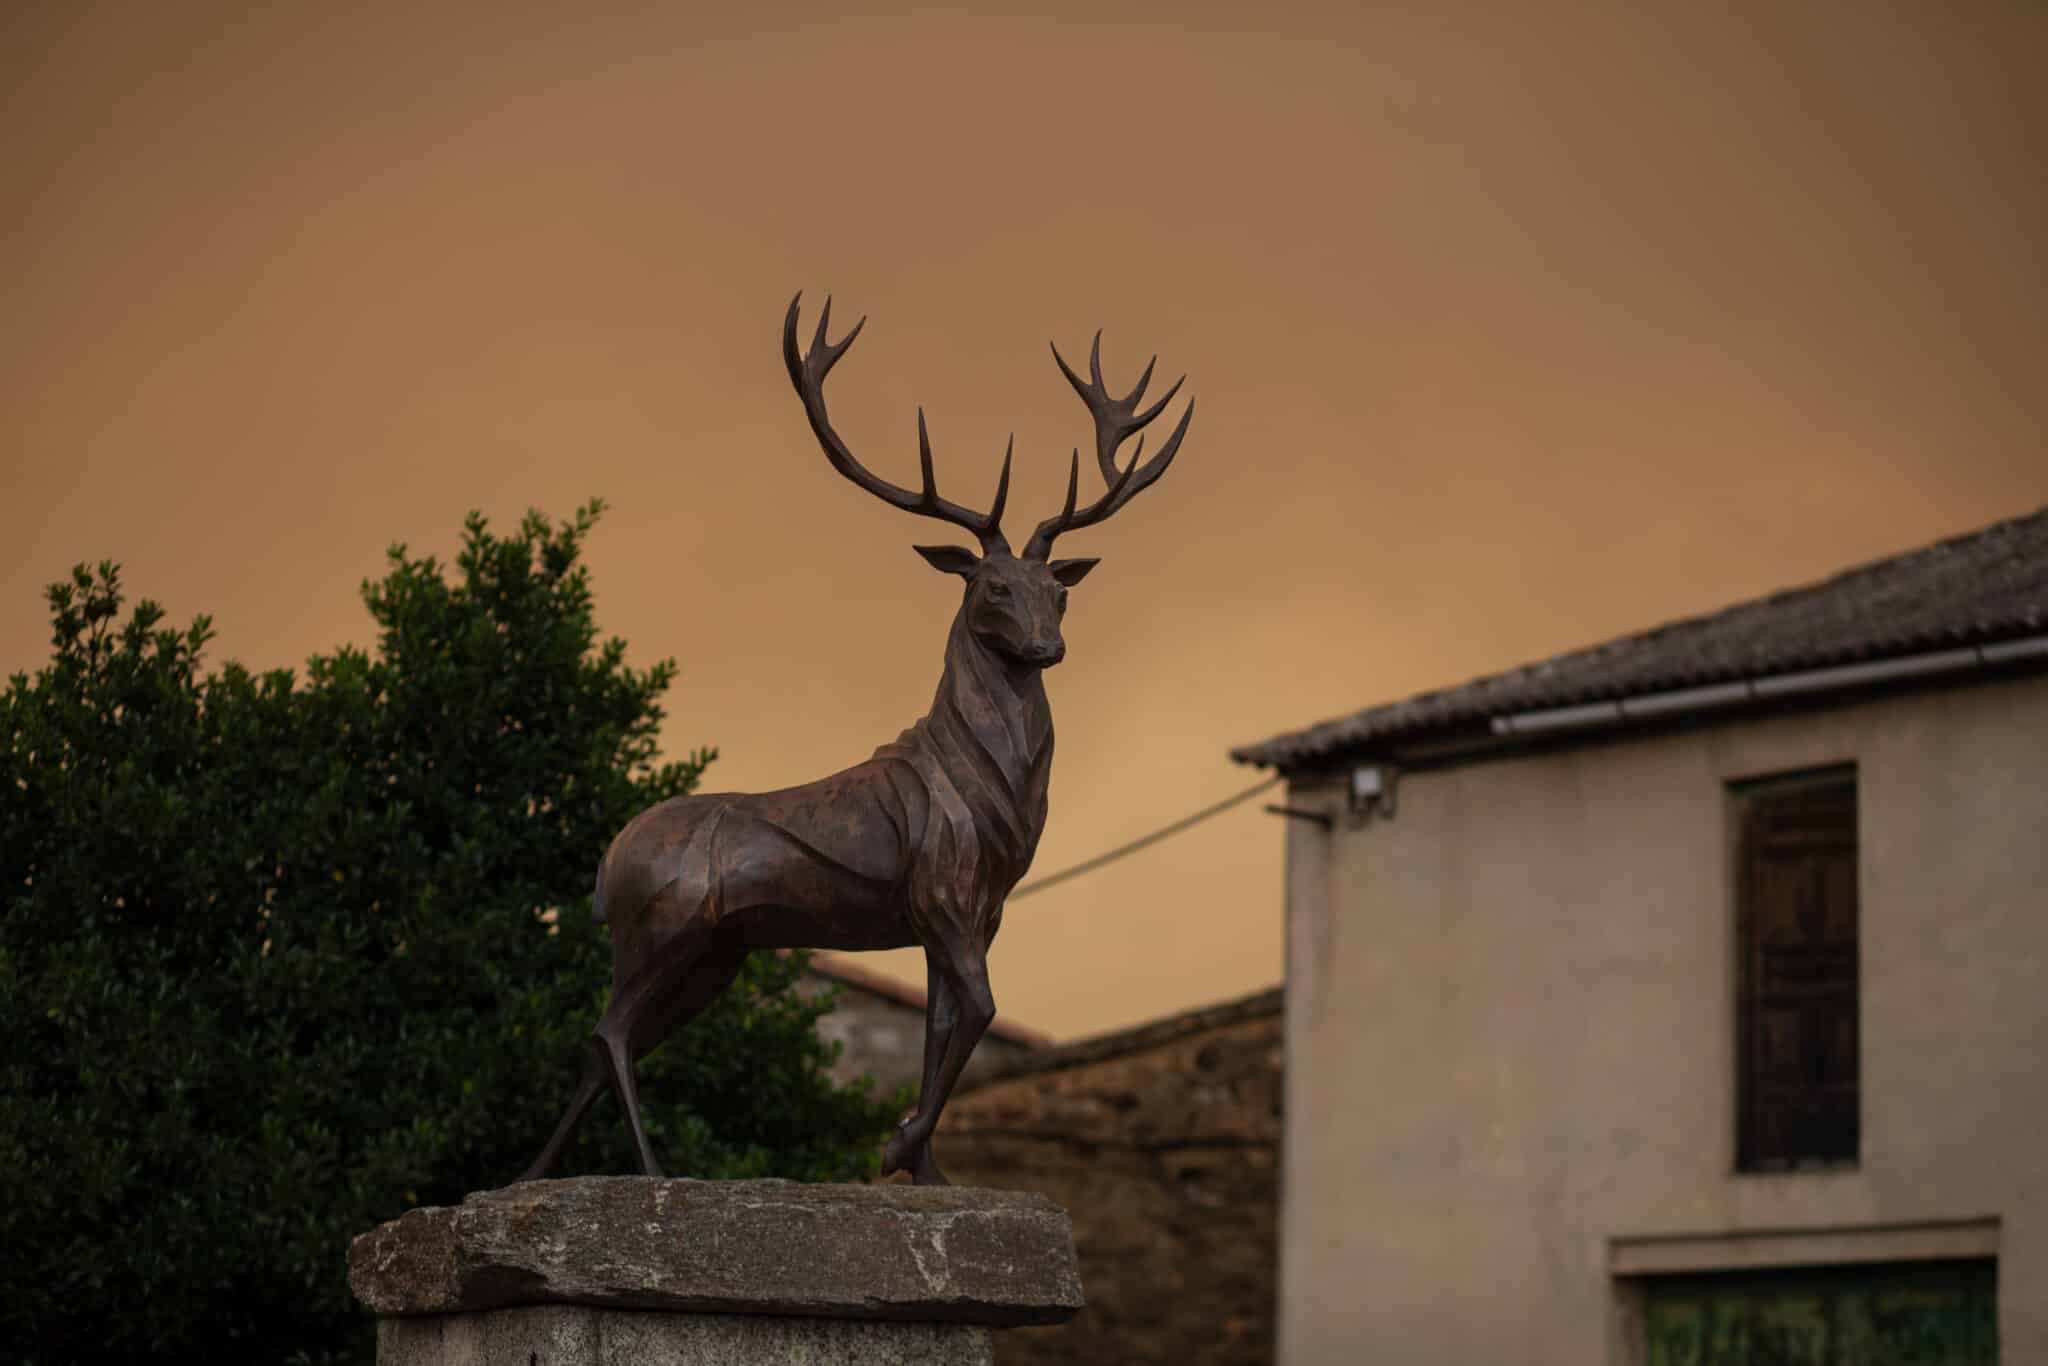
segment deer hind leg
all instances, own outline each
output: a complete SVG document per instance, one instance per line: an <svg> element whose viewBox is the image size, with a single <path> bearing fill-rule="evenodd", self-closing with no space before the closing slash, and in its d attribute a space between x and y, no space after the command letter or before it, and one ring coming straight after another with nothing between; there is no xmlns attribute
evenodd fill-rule
<svg viewBox="0 0 2048 1366"><path fill-rule="evenodd" d="M631 1019L615 1018L609 1009L596 1034L596 1042L614 1095L627 1121L644 1175L657 1178L664 1175L652 1151L641 1116L629 1042Z"/></svg>
<svg viewBox="0 0 2048 1366"><path fill-rule="evenodd" d="M552 1170L576 1130L599 1095L605 1089L608 1069L602 1046L594 1042L594 1048L566 1113L541 1153L515 1183L542 1179Z"/></svg>
<svg viewBox="0 0 2048 1366"><path fill-rule="evenodd" d="M715 1001L737 975L747 956L747 948L719 943L704 929L665 947L659 967L645 972L623 991L616 991L596 1029L598 1048L614 1093L627 1119L644 1175L656 1177L663 1175L647 1137L638 1102L634 1066Z"/></svg>

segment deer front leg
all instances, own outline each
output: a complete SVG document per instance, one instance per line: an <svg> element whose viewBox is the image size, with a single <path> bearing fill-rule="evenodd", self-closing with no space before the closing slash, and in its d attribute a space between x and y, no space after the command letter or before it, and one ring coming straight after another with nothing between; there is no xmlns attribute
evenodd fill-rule
<svg viewBox="0 0 2048 1366"><path fill-rule="evenodd" d="M899 1128L908 1126L925 1107L927 1100L936 1094L938 1073L947 1044L955 1027L957 1012L951 987L936 958L927 953L927 1019L925 1032L918 1108L903 1120ZM915 1185L950 1185L932 1156L931 1145L928 1141L913 1152L905 1154L901 1166L911 1172Z"/></svg>
<svg viewBox="0 0 2048 1366"><path fill-rule="evenodd" d="M940 1055L935 1077L928 1075L921 1093L918 1112L902 1124L885 1146L882 1157L882 1174L909 1169L915 1184L947 1184L930 1153L931 1139L941 1113L970 1055L996 1014L983 952L978 949L955 958L950 957L940 966L950 998L950 1018L942 1044L932 1038L933 1019L928 1018L927 1061L935 1049Z"/></svg>

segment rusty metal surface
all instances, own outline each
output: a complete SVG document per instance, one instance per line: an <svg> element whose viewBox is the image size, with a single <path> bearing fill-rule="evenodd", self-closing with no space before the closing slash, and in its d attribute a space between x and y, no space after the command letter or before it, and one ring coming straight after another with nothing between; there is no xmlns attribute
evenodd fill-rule
<svg viewBox="0 0 2048 1366"><path fill-rule="evenodd" d="M521 1181L546 1176L598 1094L610 1088L627 1117L645 1174L661 1175L640 1120L633 1064L716 1000L754 950L799 947L857 951L921 945L927 960L927 1019L919 1104L884 1147L882 1171L907 1170L918 1185L947 1184L932 1152L932 1132L964 1066L996 1012L985 961L1008 895L1029 867L1045 823L1054 729L1042 675L1066 654L1061 622L1069 593L1098 561L1050 557L1055 538L1106 521L1164 473L1180 448L1194 405L1148 461L1140 443L1126 465L1117 465L1120 447L1160 415L1181 384L1141 411L1151 362L1130 394L1114 399L1103 385L1097 333L1086 382L1053 350L1060 369L1090 410L1104 492L1079 506L1079 452L1074 453L1063 510L1037 524L1021 554L1013 554L1001 527L1010 476L1010 451L987 512L940 496L922 411L918 415L922 487L913 492L876 476L858 461L830 423L822 384L866 321L835 343L828 341L829 298L807 349L797 343L800 296L790 303L783 327L783 358L814 435L836 472L893 508L952 524L976 537L980 551L949 545L914 547L933 567L964 580L961 604L948 633L943 671L930 712L863 763L800 787L758 794L693 794L662 803L636 816L614 840L600 865L593 915L614 937L613 986L584 1075L556 1132Z"/></svg>

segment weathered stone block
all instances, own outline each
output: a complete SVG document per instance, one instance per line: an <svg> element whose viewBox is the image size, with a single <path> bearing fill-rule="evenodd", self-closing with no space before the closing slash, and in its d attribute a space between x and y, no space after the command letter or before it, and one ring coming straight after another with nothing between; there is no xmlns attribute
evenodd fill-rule
<svg viewBox="0 0 2048 1366"><path fill-rule="evenodd" d="M586 1177L528 1183L469 1196L461 1206L415 1210L354 1240L349 1257L351 1286L359 1300L386 1318L458 1314L533 1305L957 1323L991 1326L1057 1323L1071 1317L1083 1303L1067 1214L1042 1195L957 1187L806 1185L781 1181L711 1182L633 1177Z"/></svg>
<svg viewBox="0 0 2048 1366"><path fill-rule="evenodd" d="M387 1318L379 1324L378 1366L653 1366L974 1366L992 1366L991 1330L981 1325L666 1312L553 1305L502 1309L477 1313Z"/></svg>

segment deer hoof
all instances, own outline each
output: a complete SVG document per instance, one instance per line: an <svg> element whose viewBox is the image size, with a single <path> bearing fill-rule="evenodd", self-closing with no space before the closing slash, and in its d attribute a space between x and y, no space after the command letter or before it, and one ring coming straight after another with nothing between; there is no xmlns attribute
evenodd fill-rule
<svg viewBox="0 0 2048 1366"><path fill-rule="evenodd" d="M907 1139L904 1129L898 1129L887 1141L882 1151L880 1175L884 1176L910 1169L910 1159L917 1148Z"/></svg>

